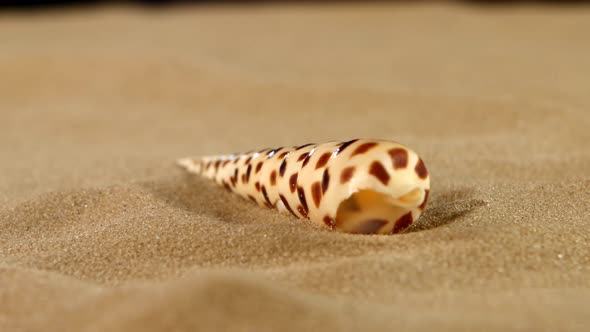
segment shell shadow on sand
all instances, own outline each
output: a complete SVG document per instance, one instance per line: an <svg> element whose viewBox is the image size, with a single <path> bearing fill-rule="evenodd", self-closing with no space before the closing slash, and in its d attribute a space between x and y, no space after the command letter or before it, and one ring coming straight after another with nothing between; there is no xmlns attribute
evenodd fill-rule
<svg viewBox="0 0 590 332"><path fill-rule="evenodd" d="M228 192L208 179L186 174L183 175L175 178L154 182L144 183L143 186L152 192L156 198L163 200L165 203L188 212L210 217L214 219L237 224L242 224L251 223L251 221L260 219L262 215L267 214L271 215L275 212L257 206L253 203L243 199L239 196Z"/></svg>
<svg viewBox="0 0 590 332"><path fill-rule="evenodd" d="M408 228L407 233L429 230L450 224L469 214L479 207L486 206L487 202L477 197L476 191L472 188L459 188L457 189L450 189L439 191L435 191L431 194L429 202L423 214L418 221Z"/></svg>

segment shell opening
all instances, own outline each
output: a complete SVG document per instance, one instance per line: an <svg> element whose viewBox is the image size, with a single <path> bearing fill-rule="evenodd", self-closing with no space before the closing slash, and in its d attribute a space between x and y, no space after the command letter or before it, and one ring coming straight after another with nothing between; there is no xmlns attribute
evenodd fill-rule
<svg viewBox="0 0 590 332"><path fill-rule="evenodd" d="M412 210L421 204L424 199L424 189L417 188L399 197L396 197L372 190L361 190L353 194L348 198L341 202L337 210L335 221L335 228L343 232L361 234L388 234L401 232L411 224L413 220L412 215Z"/></svg>

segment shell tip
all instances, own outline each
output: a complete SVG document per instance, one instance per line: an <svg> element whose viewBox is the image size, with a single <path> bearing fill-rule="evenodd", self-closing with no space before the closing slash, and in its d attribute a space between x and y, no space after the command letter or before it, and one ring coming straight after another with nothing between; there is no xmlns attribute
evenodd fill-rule
<svg viewBox="0 0 590 332"><path fill-rule="evenodd" d="M181 168L190 173L192 173L196 174L200 173L200 163L196 162L194 158L186 157L187 158L183 158L176 160L176 165Z"/></svg>

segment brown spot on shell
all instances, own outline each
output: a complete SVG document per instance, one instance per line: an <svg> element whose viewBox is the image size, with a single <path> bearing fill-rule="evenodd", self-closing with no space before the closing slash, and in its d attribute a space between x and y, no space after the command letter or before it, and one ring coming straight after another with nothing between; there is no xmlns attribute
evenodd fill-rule
<svg viewBox="0 0 590 332"><path fill-rule="evenodd" d="M392 232L393 234L398 233L404 230L412 224L413 220L412 214L413 213L409 212L408 213L399 218L396 222L393 228Z"/></svg>
<svg viewBox="0 0 590 332"><path fill-rule="evenodd" d="M245 161L244 165L245 163L245 165L249 165L250 162L252 158L252 156L249 156Z"/></svg>
<svg viewBox="0 0 590 332"><path fill-rule="evenodd" d="M272 207L273 205L270 201L268 197L267 192L265 186L262 186L261 189L263 196L265 200L268 205L266 206Z"/></svg>
<svg viewBox="0 0 590 332"><path fill-rule="evenodd" d="M388 223L388 221L384 219L369 219L357 225L352 232L352 233L361 234L374 234L378 232L382 227Z"/></svg>
<svg viewBox="0 0 590 332"><path fill-rule="evenodd" d="M249 181L252 168L252 165L248 165L245 175L245 182L247 183Z"/></svg>
<svg viewBox="0 0 590 332"><path fill-rule="evenodd" d="M273 170L270 175L270 181L271 185L276 185L277 172L274 170Z"/></svg>
<svg viewBox="0 0 590 332"><path fill-rule="evenodd" d="M323 174L322 179L322 194L326 192L329 186L330 178L329 172L328 169L326 169Z"/></svg>
<svg viewBox="0 0 590 332"><path fill-rule="evenodd" d="M258 192L260 192L261 188L260 187L260 183L258 181L255 183L255 187Z"/></svg>
<svg viewBox="0 0 590 332"><path fill-rule="evenodd" d="M297 185L298 173L294 173L289 179L290 190L293 194L297 188Z"/></svg>
<svg viewBox="0 0 590 332"><path fill-rule="evenodd" d="M299 150L305 147L313 145L313 143L310 143L306 144L296 147L295 150Z"/></svg>
<svg viewBox="0 0 590 332"><path fill-rule="evenodd" d="M231 191L231 187L230 186L226 181L222 181L223 186L226 190Z"/></svg>
<svg viewBox="0 0 590 332"><path fill-rule="evenodd" d="M307 212L304 208L303 206L299 205L297 208L298 212L305 218L307 218Z"/></svg>
<svg viewBox="0 0 590 332"><path fill-rule="evenodd" d="M408 153L406 149L400 148L394 148L388 151L388 153L392 160L393 167L394 169L398 169L407 167L408 159Z"/></svg>
<svg viewBox="0 0 590 332"><path fill-rule="evenodd" d="M379 161L374 161L370 166L370 168L369 173L377 178L382 184L387 185L390 179L390 176L386 170L383 166Z"/></svg>
<svg viewBox="0 0 590 332"><path fill-rule="evenodd" d="M319 205L321 201L322 193L321 184L318 180L318 182L314 182L311 187L311 191L313 200L316 207L319 207Z"/></svg>
<svg viewBox="0 0 590 332"><path fill-rule="evenodd" d="M257 202L255 198L256 197L251 196L253 195L248 195L248 198L254 202Z"/></svg>
<svg viewBox="0 0 590 332"><path fill-rule="evenodd" d="M223 161L221 166L224 167L231 161L229 160L225 160Z"/></svg>
<svg viewBox="0 0 590 332"><path fill-rule="evenodd" d="M321 155L316 164L315 170L316 169L318 169L324 167L328 162L332 154L327 152L322 155Z"/></svg>
<svg viewBox="0 0 590 332"><path fill-rule="evenodd" d="M298 186L297 188L297 192L299 200L301 204L301 209L302 207L303 213L298 207L299 213L300 211L303 216L307 217L308 212L309 212L307 204L305 195L304 190L303 188Z"/></svg>
<svg viewBox="0 0 590 332"><path fill-rule="evenodd" d="M415 169L416 174L422 179L426 179L428 176L428 172L422 159L420 158L417 163L414 169Z"/></svg>
<svg viewBox="0 0 590 332"><path fill-rule="evenodd" d="M256 174L259 173L263 165L263 163L262 162L258 162L257 166L256 164L255 172Z"/></svg>
<svg viewBox="0 0 590 332"><path fill-rule="evenodd" d="M230 181L232 186L235 187L236 187L236 185L237 179L234 177L230 177Z"/></svg>
<svg viewBox="0 0 590 332"><path fill-rule="evenodd" d="M289 151L286 151L282 153L277 157L280 159L282 159L286 157L289 153Z"/></svg>
<svg viewBox="0 0 590 332"><path fill-rule="evenodd" d="M353 157L356 155L365 153L376 146L377 146L377 143L373 142L370 142L359 145L353 152L352 151L351 157Z"/></svg>
<svg viewBox="0 0 590 332"><path fill-rule="evenodd" d="M285 197L281 194L279 196L285 207L291 214L297 218L299 218L298 217L291 208L288 202Z"/></svg>
<svg viewBox="0 0 590 332"><path fill-rule="evenodd" d="M354 140L350 140L346 142L345 142L339 146L337 150L334 152L334 156L338 155L340 153L344 150L349 146L359 140L357 139L352 139Z"/></svg>
<svg viewBox="0 0 590 332"><path fill-rule="evenodd" d="M303 162L302 167L305 167L308 163L311 158L311 157L313 153L311 152L309 153L308 153Z"/></svg>
<svg viewBox="0 0 590 332"><path fill-rule="evenodd" d="M279 169L279 174L282 178L283 177L287 167L287 162L285 157L282 162Z"/></svg>
<svg viewBox="0 0 590 332"><path fill-rule="evenodd" d="M424 210L427 203L430 190L426 189L424 195L424 199L423 201L419 207L420 210Z"/></svg>
<svg viewBox="0 0 590 332"><path fill-rule="evenodd" d="M300 155L297 160L299 162L305 159L309 154L310 153L304 153Z"/></svg>
<svg viewBox="0 0 590 332"><path fill-rule="evenodd" d="M345 168L342 172L340 178L340 183L343 184L347 183L353 176L355 171L355 167L353 166L352 166Z"/></svg>
<svg viewBox="0 0 590 332"><path fill-rule="evenodd" d="M335 227L333 218L330 218L332 217L326 215L323 219L324 224L328 227L332 229Z"/></svg>

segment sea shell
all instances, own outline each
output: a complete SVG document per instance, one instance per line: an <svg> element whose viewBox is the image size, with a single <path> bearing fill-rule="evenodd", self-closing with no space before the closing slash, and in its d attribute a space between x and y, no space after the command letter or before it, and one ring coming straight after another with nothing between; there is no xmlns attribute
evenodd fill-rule
<svg viewBox="0 0 590 332"><path fill-rule="evenodd" d="M423 161L415 152L396 142L383 140L354 139L346 142L331 142L320 144L307 144L296 147L285 147L238 154L179 159L178 164L189 172L202 175L213 180L227 189L255 202L260 205L288 212L298 218L307 219L318 225L348 233L371 234L390 234L402 232L421 215L426 205L430 188L430 177Z"/></svg>

